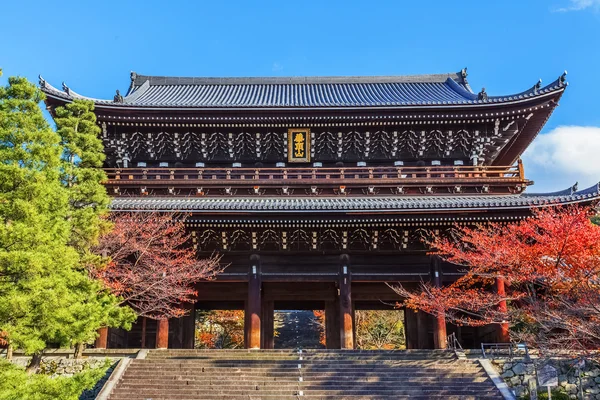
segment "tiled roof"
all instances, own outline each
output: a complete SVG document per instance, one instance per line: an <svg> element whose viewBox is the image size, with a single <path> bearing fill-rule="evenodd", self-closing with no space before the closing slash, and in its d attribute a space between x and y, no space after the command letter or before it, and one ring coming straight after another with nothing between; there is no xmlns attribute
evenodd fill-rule
<svg viewBox="0 0 600 400"><path fill-rule="evenodd" d="M506 102L525 99L565 89L564 75L547 86L535 85L528 90L514 95L504 96L485 96L481 99L470 88L463 73L405 76L351 77L301 77L279 78L190 78L147 76L132 73L132 83L129 91L122 102L116 103L112 100L93 99L97 104L124 107L222 108L290 108L367 107L390 107L443 105L447 106ZM40 78L41 89L48 95L66 100L85 98L63 84L63 90L59 90Z"/></svg>
<svg viewBox="0 0 600 400"><path fill-rule="evenodd" d="M222 197L218 198L200 197L119 197L112 199L111 209L115 210L145 210L234 213L259 212L271 212L275 211L279 213L309 212L351 213L373 211L400 212L445 211L534 208L551 205L572 204L587 202L600 198L600 192L598 184L584 190L570 194L486 195L472 196L407 196L373 197L313 197L305 198L283 197Z"/></svg>

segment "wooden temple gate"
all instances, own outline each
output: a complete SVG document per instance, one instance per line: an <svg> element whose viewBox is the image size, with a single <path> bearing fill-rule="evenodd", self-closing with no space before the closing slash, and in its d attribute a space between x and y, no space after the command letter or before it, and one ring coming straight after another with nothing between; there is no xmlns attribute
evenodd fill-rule
<svg viewBox="0 0 600 400"><path fill-rule="evenodd" d="M484 91L472 92L465 69L457 73L409 76L253 78L191 78L132 75L129 91L110 100L93 99L106 153L107 190L113 197L111 208L115 211L189 213L186 223L200 258L218 252L227 268L215 281L198 283L198 301L191 309L245 309L245 343L248 348L273 348L273 311L280 308L325 309L327 348L354 348L354 310L387 307L401 300L385 283L399 282L412 288L425 280L441 286L463 275L459 268L430 257L422 239L428 235L445 235L455 226L493 222L508 223L529 216L534 208L567 204L589 203L598 199L598 186L578 191L576 187L553 193L526 194L529 184L519 158L553 112L566 87L565 74L543 88L539 83L520 93L506 96L490 96ZM453 332L467 346L477 346L480 341L508 340L506 327L470 328L447 326L444 319L410 311L404 313L407 348L445 348L446 334ZM149 341L148 346L185 348L194 346L194 318L192 314L179 320L148 322L148 331L156 333L156 342ZM56 107L83 98L64 84L61 91L39 78L51 114ZM140 346L136 335L104 328L97 343L99 347Z"/></svg>

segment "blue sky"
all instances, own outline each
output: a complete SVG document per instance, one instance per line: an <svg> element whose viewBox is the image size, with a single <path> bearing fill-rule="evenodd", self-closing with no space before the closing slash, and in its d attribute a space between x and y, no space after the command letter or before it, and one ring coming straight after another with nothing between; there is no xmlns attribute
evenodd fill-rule
<svg viewBox="0 0 600 400"><path fill-rule="evenodd" d="M490 95L510 94L527 89L540 79L547 84L567 70L570 85L557 109L524 159L527 176L536 181L535 191L561 189L579 180L582 187L600 181L600 103L596 98L600 90L600 0L418 1L171 1L13 1L0 5L3 38L0 48L0 66L4 71L3 84L9 75L22 75L36 81L38 74L57 87L64 80L75 92L92 97L112 98L116 89L127 90L130 70L149 75L203 76L393 75L448 72L468 67L470 84L476 91L484 86Z"/></svg>

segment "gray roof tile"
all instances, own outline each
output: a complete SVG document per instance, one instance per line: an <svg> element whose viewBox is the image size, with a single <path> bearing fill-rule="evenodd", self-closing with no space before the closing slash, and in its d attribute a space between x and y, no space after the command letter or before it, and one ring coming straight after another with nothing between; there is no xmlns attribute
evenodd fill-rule
<svg viewBox="0 0 600 400"><path fill-rule="evenodd" d="M209 211L236 212L320 212L349 213L363 211L379 211L416 212L434 208L438 210L485 209L519 209L550 205L573 204L592 201L600 198L600 191L597 184L589 188L568 195L554 194L456 196L400 196L351 198L323 197L300 198L288 197L259 197L255 198L239 197L222 197L218 198L198 197L121 197L113 198L111 206L112 210L150 210L173 211L192 211L196 212Z"/></svg>
<svg viewBox="0 0 600 400"><path fill-rule="evenodd" d="M92 99L98 104L114 105L122 107L242 108L372 107L388 107L446 105L467 105L517 100L555 91L565 87L564 77L558 79L544 88L532 88L516 95L506 96L488 97L484 100L478 100L478 95L472 92L468 84L461 74L444 74L406 76L354 77L223 78L185 78L135 75L129 92L124 98L123 103L115 103L111 100ZM60 91L41 79L42 90L49 95L66 99L85 98L72 90Z"/></svg>

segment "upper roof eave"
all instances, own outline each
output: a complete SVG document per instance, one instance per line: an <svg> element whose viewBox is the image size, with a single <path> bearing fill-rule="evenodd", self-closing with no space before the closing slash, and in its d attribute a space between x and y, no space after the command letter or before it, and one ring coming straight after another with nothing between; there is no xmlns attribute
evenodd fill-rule
<svg viewBox="0 0 600 400"><path fill-rule="evenodd" d="M335 79L346 82L378 84L377 80L381 81L392 80L417 83L428 82L439 82L445 76L449 89L453 91L464 100L444 101L431 101L431 100L357 104L355 103L323 105L295 105L289 104L240 106L239 104L223 105L198 106L193 104L169 103L144 104L137 102L138 98L153 85L151 79L164 79L164 85L168 85L167 77L151 77L139 86L135 86L121 102L86 97L79 95L63 84L64 90L59 90L48 83L40 77L40 86L46 95L57 100L67 102L80 98L94 101L98 108L112 109L145 110L228 110L234 111L245 110L259 110L263 111L278 110L326 110L381 109L441 108L487 107L502 104L511 104L543 97L564 91L567 85L564 74L555 81L544 87L535 84L531 89L514 95L504 96L485 96L479 99L470 90L465 78L460 73L450 74L425 75L408 77L321 77L269 78L170 78L180 82L184 79L199 80L205 81L210 80L217 82L226 80L228 85L244 85L236 82L249 82L253 80L264 82L270 78L274 82L289 79L307 82L322 80L330 82ZM136 76L132 83L145 77L140 78ZM177 83L183 85L186 83Z"/></svg>

